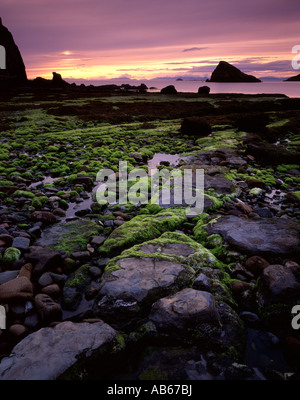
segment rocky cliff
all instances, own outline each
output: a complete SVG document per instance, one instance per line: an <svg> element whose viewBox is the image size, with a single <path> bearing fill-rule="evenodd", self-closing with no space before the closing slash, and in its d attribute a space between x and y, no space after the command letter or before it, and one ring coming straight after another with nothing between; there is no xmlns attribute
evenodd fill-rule
<svg viewBox="0 0 300 400"><path fill-rule="evenodd" d="M23 83L27 81L26 69L21 55L18 46L16 45L13 37L9 30L3 25L0 17L0 46L2 46L2 58L5 57L5 69L0 69L0 86L14 85L18 85Z"/></svg>

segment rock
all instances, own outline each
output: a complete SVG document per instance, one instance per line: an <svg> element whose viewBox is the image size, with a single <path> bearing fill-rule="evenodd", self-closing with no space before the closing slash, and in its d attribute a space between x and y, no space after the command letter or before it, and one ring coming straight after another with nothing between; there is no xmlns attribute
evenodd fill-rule
<svg viewBox="0 0 300 400"><path fill-rule="evenodd" d="M71 255L72 258L81 262L85 262L89 260L91 256L90 252L88 251L76 251L78 252L73 252Z"/></svg>
<svg viewBox="0 0 300 400"><path fill-rule="evenodd" d="M53 75L52 80L53 85L58 86L68 86L68 83L63 80L61 74L54 72L51 74Z"/></svg>
<svg viewBox="0 0 300 400"><path fill-rule="evenodd" d="M13 266L14 263L19 260L20 256L21 256L21 252L19 249L12 247L10 247L5 250L2 261L5 265Z"/></svg>
<svg viewBox="0 0 300 400"><path fill-rule="evenodd" d="M253 212L258 215L262 218L271 218L273 217L273 213L267 208L255 208L257 207L253 208Z"/></svg>
<svg viewBox="0 0 300 400"><path fill-rule="evenodd" d="M204 95L208 95L210 92L210 87L206 86L201 86L200 88L199 86L198 93L199 94Z"/></svg>
<svg viewBox="0 0 300 400"><path fill-rule="evenodd" d="M49 247L56 250L61 250L66 251L69 256L72 252L83 251L86 249L86 246L90 241L93 236L98 236L100 228L99 224L94 221L90 220L82 220L77 221L64 223L60 223L46 228L42 237L35 242L36 245L43 247Z"/></svg>
<svg viewBox="0 0 300 400"><path fill-rule="evenodd" d="M163 232L172 230L179 229L182 223L186 221L186 216L184 210L180 210L162 211L154 215L138 215L115 229L114 230L99 249L101 255L113 254L115 255L123 250L132 246L154 238L160 236Z"/></svg>
<svg viewBox="0 0 300 400"><path fill-rule="evenodd" d="M262 219L256 220L240 218L236 216L229 215L220 217L215 223L206 225L205 230L210 234L220 234L227 243L235 249L243 253L251 255L258 255L263 257L269 255L279 255L284 256L299 253L300 237L300 224L292 220L285 220L278 218Z"/></svg>
<svg viewBox="0 0 300 400"><path fill-rule="evenodd" d="M294 203L298 203L299 205L300 201L300 191L297 191L293 192L288 192L286 195L287 200L288 200Z"/></svg>
<svg viewBox="0 0 300 400"><path fill-rule="evenodd" d="M16 85L25 84L27 80L27 77L24 63L21 55L12 35L7 28L3 26L1 18L0 19L0 45L5 48L6 56L6 62L5 69L0 69L0 86L9 86Z"/></svg>
<svg viewBox="0 0 300 400"><path fill-rule="evenodd" d="M298 74L298 75L287 78L285 81L300 81L300 74Z"/></svg>
<svg viewBox="0 0 300 400"><path fill-rule="evenodd" d="M65 275L58 274L48 271L41 275L38 281L39 285L43 286L48 286L54 283L59 283L63 284L67 279L67 276Z"/></svg>
<svg viewBox="0 0 300 400"><path fill-rule="evenodd" d="M0 285L13 279L17 277L19 273L19 271L15 270L13 271L8 271L0 272Z"/></svg>
<svg viewBox="0 0 300 400"><path fill-rule="evenodd" d="M18 277L0 285L0 302L22 301L30 300L33 296L33 286L31 282L28 278L24 277Z"/></svg>
<svg viewBox="0 0 300 400"><path fill-rule="evenodd" d="M186 288L170 296L162 298L155 302L152 306L151 312L149 316L150 321L154 322L158 330L164 332L170 332L171 335L178 331L187 336L189 335L189 331L197 331L201 325L205 325L219 326L220 322L220 318L215 303L214 296L210 293L189 288Z"/></svg>
<svg viewBox="0 0 300 400"><path fill-rule="evenodd" d="M299 279L295 276L300 273L300 268L287 268L281 265L269 265L268 267L264 268L258 282L258 296L260 304L264 306L276 303L283 303L292 302L300 297L300 284Z"/></svg>
<svg viewBox="0 0 300 400"><path fill-rule="evenodd" d="M61 290L58 284L54 283L55 284L51 284L42 288L41 293L45 294L49 296L53 299L58 299L61 293Z"/></svg>
<svg viewBox="0 0 300 400"><path fill-rule="evenodd" d="M92 280L92 275L90 274L91 266L87 264L78 268L74 273L70 274L64 286L62 300L64 309L71 310L75 310L79 305L81 300Z"/></svg>
<svg viewBox="0 0 300 400"><path fill-rule="evenodd" d="M77 184L82 185L88 190L92 189L92 188L94 185L93 179L91 177L87 176L78 176L71 182L75 185Z"/></svg>
<svg viewBox="0 0 300 400"><path fill-rule="evenodd" d="M60 305L53 300L50 296L44 293L40 293L34 297L34 302L37 312L43 323L49 323L55 321L60 321L62 317L62 311Z"/></svg>
<svg viewBox="0 0 300 400"><path fill-rule="evenodd" d="M289 363L290 364L297 367L297 369L299 368L300 352L300 339L296 337L292 336L287 336L284 341L284 353Z"/></svg>
<svg viewBox="0 0 300 400"><path fill-rule="evenodd" d="M91 245L97 247L98 247L103 244L106 239L106 237L102 235L98 236L95 236L92 238Z"/></svg>
<svg viewBox="0 0 300 400"><path fill-rule="evenodd" d="M30 245L30 239L29 239L25 237L17 237L13 240L12 247L13 247L18 249L22 251L27 251Z"/></svg>
<svg viewBox="0 0 300 400"><path fill-rule="evenodd" d="M30 281L31 279L33 267L32 264L28 263L24 265L23 265L19 272L19 277L24 276L28 278Z"/></svg>
<svg viewBox="0 0 300 400"><path fill-rule="evenodd" d="M177 94L177 90L176 89L173 85L169 85L161 89L160 93L165 94Z"/></svg>
<svg viewBox="0 0 300 400"><path fill-rule="evenodd" d="M224 61L220 61L218 65L214 71L213 72L211 76L210 82L260 82L260 80L255 77L251 75L248 75L240 71L239 69L232 65Z"/></svg>
<svg viewBox="0 0 300 400"><path fill-rule="evenodd" d="M266 183L261 180L253 178L249 178L245 180L245 181L249 188L258 188L265 189L266 187Z"/></svg>
<svg viewBox="0 0 300 400"><path fill-rule="evenodd" d="M14 239L11 235L7 234L0 234L0 241L3 241L5 245L5 246L10 247L15 247L13 246L12 245Z"/></svg>
<svg viewBox="0 0 300 400"><path fill-rule="evenodd" d="M248 143L246 152L250 155L254 156L256 160L264 164L272 165L291 164L298 164L300 157L300 151L291 151L287 149L281 145L277 145L269 143L262 142Z"/></svg>
<svg viewBox="0 0 300 400"><path fill-rule="evenodd" d="M100 317L112 318L116 324L123 325L129 324L131 319L145 314L145 309L150 306L151 302L163 295L171 293L189 282L194 274L193 270L179 263L163 260L159 260L149 257L136 258L132 257L117 260L118 269L105 273L101 284L97 306L97 312ZM115 318L117 314L119 318Z"/></svg>
<svg viewBox="0 0 300 400"><path fill-rule="evenodd" d="M255 133L263 130L266 126L270 122L268 114L262 113L252 113L248 114L243 114L238 117L236 123L238 130L250 133Z"/></svg>
<svg viewBox="0 0 300 400"><path fill-rule="evenodd" d="M211 288L211 280L205 274L201 273L200 273L194 281L193 284L192 288L198 290L202 291L206 291L210 292Z"/></svg>
<svg viewBox="0 0 300 400"><path fill-rule="evenodd" d="M203 118L194 116L196 117L185 117L181 124L181 134L184 135L199 137L205 137L211 134L212 133L212 129L210 125Z"/></svg>
<svg viewBox="0 0 300 400"><path fill-rule="evenodd" d="M0 380L55 380L61 377L67 372L72 376L72 371L76 377L76 366L80 363L87 362L90 357L101 354L101 350L108 354L114 350L117 346L116 340L117 334L115 330L103 322L97 322L93 324L85 323L75 323L69 321L58 324L53 328L48 327L43 328L29 335L16 345L13 349L10 357L3 358L0 364Z"/></svg>
<svg viewBox="0 0 300 400"><path fill-rule="evenodd" d="M9 331L10 334L19 339L21 338L27 333L28 329L24 325L20 324L14 324L10 326L8 331Z"/></svg>
<svg viewBox="0 0 300 400"><path fill-rule="evenodd" d="M57 220L56 216L52 213L48 211L36 211L31 214L31 220L37 222L41 222L45 224L52 224L57 222Z"/></svg>
<svg viewBox="0 0 300 400"><path fill-rule="evenodd" d="M38 246L30 246L30 252L26 256L26 260L34 265L33 274L34 280L41 276L45 272L46 272L55 267L59 266L62 262L62 257L60 253L52 250L46 247L45 248Z"/></svg>
<svg viewBox="0 0 300 400"><path fill-rule="evenodd" d="M245 263L245 268L249 271L256 277L260 276L264 269L270 265L268 261L267 261L261 257L257 256L253 256L249 258L248 258Z"/></svg>

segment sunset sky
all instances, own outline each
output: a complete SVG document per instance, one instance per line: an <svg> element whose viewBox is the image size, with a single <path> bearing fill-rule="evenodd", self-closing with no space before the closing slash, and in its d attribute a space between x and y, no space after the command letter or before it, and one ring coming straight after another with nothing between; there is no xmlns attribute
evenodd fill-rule
<svg viewBox="0 0 300 400"><path fill-rule="evenodd" d="M182 77L197 78L208 77L220 60L226 60L239 68L244 72L260 77L288 77L300 73L292 69L291 61L294 56L291 52L294 45L300 45L300 0L292 0L161 0L0 0L0 14L3 23L12 33L24 59L28 78L42 77L52 78L52 70L61 73L64 79L107 79L121 77L144 79L159 77Z"/></svg>

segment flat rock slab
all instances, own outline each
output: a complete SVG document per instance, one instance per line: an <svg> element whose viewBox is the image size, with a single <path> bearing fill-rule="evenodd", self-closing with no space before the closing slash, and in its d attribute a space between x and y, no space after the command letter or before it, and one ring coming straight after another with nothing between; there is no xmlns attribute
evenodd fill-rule
<svg viewBox="0 0 300 400"><path fill-rule="evenodd" d="M115 330L103 322L97 322L93 324L85 323L75 323L69 321L58 324L53 328L47 327L31 334L24 339L15 346L10 356L1 360L0 366L0 380L55 380L77 363L79 358L87 358L92 356L99 351L106 345L111 344L112 346L117 334Z"/></svg>
<svg viewBox="0 0 300 400"><path fill-rule="evenodd" d="M117 322L123 317L128 320L141 312L148 302L152 302L181 288L189 283L194 275L193 269L182 264L173 261L161 260L151 257L129 257L117 261L119 269L113 271L109 273L105 274L99 292L100 300L98 303L98 308L100 315L118 315Z"/></svg>
<svg viewBox="0 0 300 400"><path fill-rule="evenodd" d="M285 256L299 253L300 239L300 223L291 220L275 218L265 219L247 219L234 216L225 216L218 219L216 223L210 224L205 228L209 234L220 234L229 245L241 252L252 255L276 255Z"/></svg>

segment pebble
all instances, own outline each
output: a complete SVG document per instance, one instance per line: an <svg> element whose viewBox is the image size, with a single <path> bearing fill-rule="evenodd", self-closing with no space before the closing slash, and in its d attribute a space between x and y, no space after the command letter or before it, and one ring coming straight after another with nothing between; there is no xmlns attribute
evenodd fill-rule
<svg viewBox="0 0 300 400"><path fill-rule="evenodd" d="M30 245L30 239L26 238L27 237L23 237L19 236L21 237L17 237L13 240L12 247L16 248L22 251L27 251Z"/></svg>

